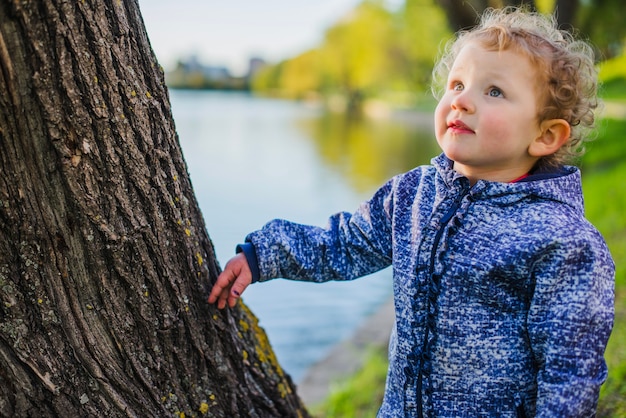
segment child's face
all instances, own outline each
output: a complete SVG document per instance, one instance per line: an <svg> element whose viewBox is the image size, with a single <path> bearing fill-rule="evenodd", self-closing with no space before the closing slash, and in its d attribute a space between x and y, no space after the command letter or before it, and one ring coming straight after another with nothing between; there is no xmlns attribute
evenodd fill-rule
<svg viewBox="0 0 626 418"><path fill-rule="evenodd" d="M450 72L444 94L435 111L435 127L437 140L444 153L454 162L454 169L469 178L473 183L479 179L495 181L509 181L528 173L538 158L529 154L529 146L541 133L538 118L538 74L527 57L511 50L499 51L488 51L477 42L469 42L459 53Z"/></svg>

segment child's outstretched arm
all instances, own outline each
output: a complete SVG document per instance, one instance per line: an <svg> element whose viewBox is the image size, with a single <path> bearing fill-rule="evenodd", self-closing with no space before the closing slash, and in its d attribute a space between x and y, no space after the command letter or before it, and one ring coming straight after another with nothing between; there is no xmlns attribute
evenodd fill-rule
<svg viewBox="0 0 626 418"><path fill-rule="evenodd" d="M252 281L252 274L246 258L243 252L240 252L226 263L224 269L217 279L209 295L208 302L212 304L217 302L218 309L223 309L228 304L229 307L234 307L238 299Z"/></svg>

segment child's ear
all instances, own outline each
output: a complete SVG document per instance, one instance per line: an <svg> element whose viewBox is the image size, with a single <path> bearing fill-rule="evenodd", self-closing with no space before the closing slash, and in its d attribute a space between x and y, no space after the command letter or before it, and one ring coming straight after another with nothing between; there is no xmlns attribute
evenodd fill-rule
<svg viewBox="0 0 626 418"><path fill-rule="evenodd" d="M531 143L528 150L530 155L534 157L541 157L553 154L569 139L571 130L569 123L563 119L551 119L542 122L540 126L541 131L539 136Z"/></svg>

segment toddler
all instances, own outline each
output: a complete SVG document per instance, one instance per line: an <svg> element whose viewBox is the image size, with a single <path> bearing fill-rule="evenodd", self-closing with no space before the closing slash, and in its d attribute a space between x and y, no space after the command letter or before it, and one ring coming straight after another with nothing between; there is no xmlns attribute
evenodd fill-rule
<svg viewBox="0 0 626 418"><path fill-rule="evenodd" d="M384 398L378 417L479 417L557 417L592 416L596 411L599 389L608 375L603 355L613 323L614 264L601 234L584 218L580 171L569 163L581 153L586 131L593 126L596 97L596 75L591 47L556 28L553 18L517 9L487 10L476 29L460 33L447 47L434 72L434 84L440 87L435 117L436 139L443 152L432 163L392 178L354 212L334 214L324 229L276 219L248 236L218 278L208 299L219 307L233 306L250 283L279 277L304 281L352 280L392 265L395 311L395 324L389 347L389 366Z"/></svg>

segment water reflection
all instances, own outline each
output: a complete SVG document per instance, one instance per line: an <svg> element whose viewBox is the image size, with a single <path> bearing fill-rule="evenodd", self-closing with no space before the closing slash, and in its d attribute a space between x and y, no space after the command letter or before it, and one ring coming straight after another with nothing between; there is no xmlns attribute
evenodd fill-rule
<svg viewBox="0 0 626 418"><path fill-rule="evenodd" d="M309 224L324 225L328 216L334 212L353 209L391 176L426 162L437 153L435 140L427 128L423 135L415 124L389 121L347 121L336 115L325 115L320 109L300 103L260 98L240 93L170 91L175 122L195 192L219 261L223 265L233 254L235 245L241 242L247 233L260 227L270 219L278 217ZM318 361L339 341L348 337L365 317L391 296L391 273L388 269L376 274L350 283L328 283L321 285L278 280L251 286L243 298L259 318L283 367L297 382L314 362Z"/></svg>
<svg viewBox="0 0 626 418"><path fill-rule="evenodd" d="M430 122L429 116L415 114L404 118L404 122L394 119L375 120L362 118L346 118L342 114L330 113L323 113L315 117L298 121L298 126L314 140L318 151L324 162L330 165L349 181L350 185L359 193L368 193L396 174L407 171L416 166L429 163L431 158L439 153Z"/></svg>

